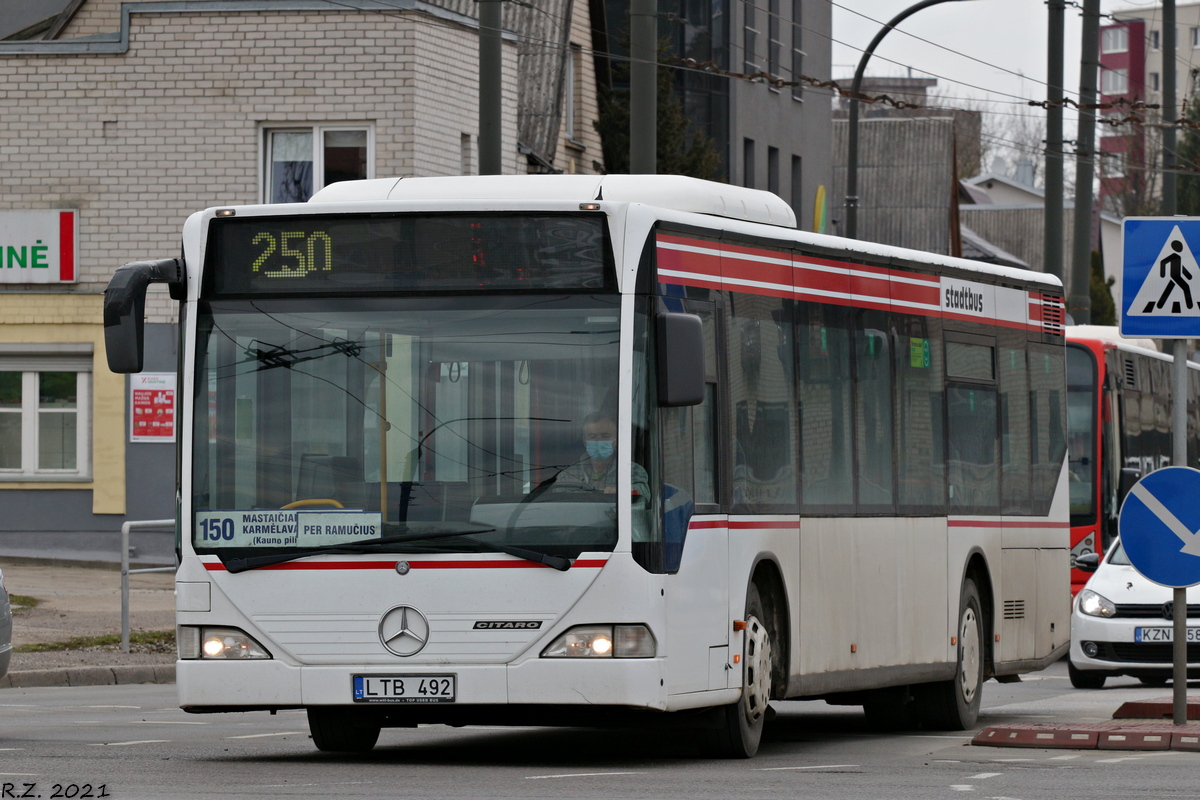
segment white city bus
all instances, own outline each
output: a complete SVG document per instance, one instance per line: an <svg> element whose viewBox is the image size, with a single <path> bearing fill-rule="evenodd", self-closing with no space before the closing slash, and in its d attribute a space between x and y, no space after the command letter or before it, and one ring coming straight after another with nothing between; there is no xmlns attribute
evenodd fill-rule
<svg viewBox="0 0 1200 800"><path fill-rule="evenodd" d="M694 736L704 754L745 757L756 753L770 700L817 698L862 706L877 722L959 730L975 724L984 680L1042 668L1068 648L1068 514L1062 290L1051 276L797 231L791 209L772 194L678 177L613 175L393 179L336 183L305 204L211 208L186 221L182 258L129 264L116 272L104 301L109 363L116 372L141 370L141 319L147 283L164 281L181 304L181 535L177 583L180 706L193 713L306 708L315 745L324 751L370 750L383 727L447 724L651 725Z"/></svg>

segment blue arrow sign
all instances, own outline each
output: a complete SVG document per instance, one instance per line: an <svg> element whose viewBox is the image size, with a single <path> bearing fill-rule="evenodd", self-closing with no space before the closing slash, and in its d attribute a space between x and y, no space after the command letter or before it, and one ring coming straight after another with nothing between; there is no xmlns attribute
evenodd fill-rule
<svg viewBox="0 0 1200 800"><path fill-rule="evenodd" d="M1161 585L1179 588L1200 584L1200 470L1187 467L1167 467L1149 474L1138 481L1123 502L1118 519L1118 530L1124 548L1133 566L1146 578Z"/></svg>
<svg viewBox="0 0 1200 800"><path fill-rule="evenodd" d="M1126 218L1123 223L1123 258L1122 262L1120 331L1121 335L1163 338L1200 338L1200 265L1195 254L1200 253L1200 219L1165 217L1161 218Z"/></svg>

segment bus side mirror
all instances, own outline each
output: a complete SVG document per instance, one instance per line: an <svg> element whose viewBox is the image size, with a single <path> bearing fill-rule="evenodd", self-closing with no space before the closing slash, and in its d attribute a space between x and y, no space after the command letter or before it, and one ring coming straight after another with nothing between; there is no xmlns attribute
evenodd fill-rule
<svg viewBox="0 0 1200 800"><path fill-rule="evenodd" d="M657 372L659 404L664 407L675 407L697 405L703 402L705 395L705 352L702 322L699 316L692 314L663 312L657 315L656 322L658 364Z"/></svg>
<svg viewBox="0 0 1200 800"><path fill-rule="evenodd" d="M1126 497L1136 483L1141 479L1142 475L1141 471L1133 468L1122 468L1120 474L1118 489L1117 508L1119 508Z"/></svg>
<svg viewBox="0 0 1200 800"><path fill-rule="evenodd" d="M1100 555L1094 552L1081 555L1075 559L1074 567L1088 573L1094 573L1098 568L1100 559Z"/></svg>
<svg viewBox="0 0 1200 800"><path fill-rule="evenodd" d="M182 287L184 277L184 261L175 258L156 261L131 262L117 269L105 290L103 310L106 355L110 371L117 373L137 373L142 371L144 358L144 313L147 288L150 283L169 283L172 288L172 297L177 296L177 288Z"/></svg>

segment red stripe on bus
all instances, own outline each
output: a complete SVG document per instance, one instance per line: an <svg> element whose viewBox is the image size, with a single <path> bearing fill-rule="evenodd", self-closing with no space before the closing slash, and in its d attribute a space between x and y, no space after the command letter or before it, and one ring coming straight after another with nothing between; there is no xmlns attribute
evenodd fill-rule
<svg viewBox="0 0 1200 800"><path fill-rule="evenodd" d="M60 258L59 281L75 281L75 217L74 212L60 212L59 227L60 240L59 244Z"/></svg>
<svg viewBox="0 0 1200 800"><path fill-rule="evenodd" d="M658 251L658 263L659 269L663 269L704 274L719 278L721 274L721 258L715 254L700 253L681 251L662 247Z"/></svg>
<svg viewBox="0 0 1200 800"><path fill-rule="evenodd" d="M1040 330L1044 303L1060 304L1059 298L1031 291L1027 293L1029 314L1026 320L990 319L947 311L941 308L940 279L915 273L902 272L882 267L793 255L787 252L766 250L707 241L660 235L657 242L667 245L658 249L660 269L689 274L662 276L662 282L714 289L734 290L751 289L753 294L810 299L831 304L883 310L908 310L920 315L987 324L1022 330ZM747 287L736 282L769 283L765 287ZM670 246L696 248L702 252L676 250ZM791 260L791 267L768 260ZM837 270L816 269L816 265Z"/></svg>
<svg viewBox="0 0 1200 800"><path fill-rule="evenodd" d="M525 561L489 560L485 561L408 561L411 569L510 569L551 568L546 565ZM322 562L289 562L256 568L260 570L372 570L379 569L394 570L398 559L384 561L356 562L352 561ZM572 563L573 568L600 568L607 564L607 559L581 559ZM227 571L226 566L219 562L204 562L205 569L209 571Z"/></svg>

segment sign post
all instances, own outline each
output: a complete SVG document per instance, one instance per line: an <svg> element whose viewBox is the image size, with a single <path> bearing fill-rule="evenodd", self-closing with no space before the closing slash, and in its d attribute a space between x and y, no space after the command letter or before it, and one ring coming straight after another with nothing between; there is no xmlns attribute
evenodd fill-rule
<svg viewBox="0 0 1200 800"><path fill-rule="evenodd" d="M1178 217L1126 218L1123 223L1122 295L1119 331L1124 336L1174 339L1172 433L1174 469L1186 467L1187 459L1187 339L1200 337L1200 267L1194 254L1200 245L1200 220ZM1186 724L1187 628L1186 586L1200 583L1200 549L1188 554L1186 542L1183 548L1176 548L1177 558L1196 563L1196 575L1189 583L1162 582L1143 571L1131 552L1130 557L1134 566L1151 580L1173 586L1173 723L1179 725ZM1119 530L1127 551L1129 547L1124 523L1125 509L1131 501L1128 496L1122 507ZM1157 496L1147 487L1143 496L1136 496L1135 505L1146 506L1146 498ZM1128 530L1136 541L1141 534L1142 526L1132 524ZM1179 523L1178 509L1163 506L1163 510ZM1166 469L1142 478L1140 486ZM1183 531L1172 528L1177 544ZM1200 528L1200 523L1187 532Z"/></svg>

